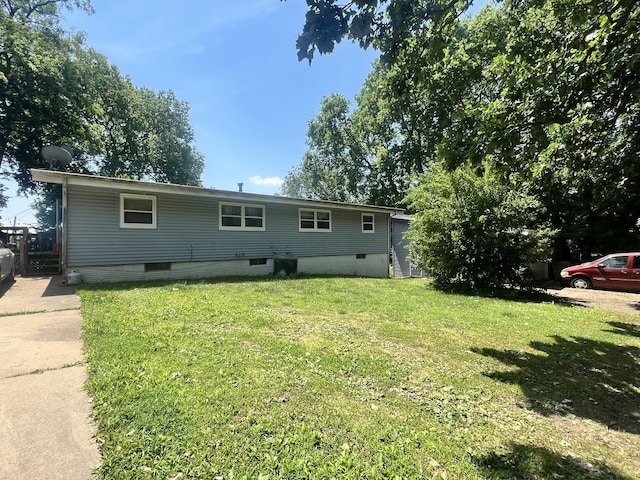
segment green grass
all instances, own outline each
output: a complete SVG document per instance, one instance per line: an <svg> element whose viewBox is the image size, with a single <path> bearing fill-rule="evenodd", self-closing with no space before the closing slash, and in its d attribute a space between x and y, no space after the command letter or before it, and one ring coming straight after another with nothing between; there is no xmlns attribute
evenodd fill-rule
<svg viewBox="0 0 640 480"><path fill-rule="evenodd" d="M89 369L89 383L102 451L101 478L301 479L464 478L473 479L634 478L640 470L640 315L625 315L600 310L562 306L540 297L509 300L438 293L422 280L331 278L300 278L142 284L84 287L80 291Z"/></svg>

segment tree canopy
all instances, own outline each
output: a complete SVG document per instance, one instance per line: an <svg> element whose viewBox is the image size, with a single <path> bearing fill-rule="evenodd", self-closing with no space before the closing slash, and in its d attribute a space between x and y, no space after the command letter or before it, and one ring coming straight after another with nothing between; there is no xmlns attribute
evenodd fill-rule
<svg viewBox="0 0 640 480"><path fill-rule="evenodd" d="M42 147L49 144L70 146L74 152L74 160L69 167L71 171L194 185L199 185L204 166L202 156L194 147L194 134L188 118L188 105L176 98L172 92L157 92L137 87L101 54L85 46L83 35L66 33L59 25L60 9L79 8L92 13L89 0L3 0L0 4L0 165L3 175L15 178L22 192L38 193L39 187L31 181L29 169L48 167L40 152ZM0 203L5 198L0 191Z"/></svg>
<svg viewBox="0 0 640 480"><path fill-rule="evenodd" d="M302 38L298 40L300 58L312 59L315 51L327 53L345 36L381 49L381 68L374 88L363 87L360 99L374 91L385 105L384 128L376 127L395 136L376 145L394 153L387 167L396 181L408 172L414 183L425 178L418 175L440 164L452 173L461 165L471 165L482 178L488 167L506 185L523 185L538 204L530 226L549 225L561 240L570 242L574 255L582 257L623 249L639 248L640 142L640 3L630 0L510 0L496 6L487 6L472 18L461 18L470 1L405 0L349 2L342 7L328 0L310 2ZM356 117L368 115L370 124L378 119L359 99L357 106L345 122L353 122ZM396 195L384 198L388 204L398 204ZM369 177L371 187L376 183L375 177ZM330 161L341 162L337 156Z"/></svg>
<svg viewBox="0 0 640 480"><path fill-rule="evenodd" d="M423 173L427 155L423 147L430 133L417 128L416 122L419 111L401 107L406 100L393 95L396 71L390 71L377 62L355 100L355 109L352 102L338 94L329 95L322 100L319 115L308 123L307 142L309 148L300 164L291 171L285 179L281 192L286 195L310 198L321 198L339 201L352 201L377 205L403 205L405 192L418 175Z"/></svg>
<svg viewBox="0 0 640 480"><path fill-rule="evenodd" d="M402 161L398 159L400 155L396 132L390 115L389 105L378 86L380 70L375 68L357 98L357 108L352 112L352 103L341 95L335 94L323 98L318 116L308 123L307 142L309 148L300 165L296 167L286 176L281 192L286 195L300 197L385 205L391 200L394 204L401 202L412 172L401 172Z"/></svg>
<svg viewBox="0 0 640 480"><path fill-rule="evenodd" d="M437 36L444 35L448 29L472 4L474 0L353 0L342 5L336 0L307 0L308 9L302 33L298 37L296 45L299 59L311 62L316 51L322 54L332 53L336 45L346 38L356 41L363 47L374 46L382 51L385 56L392 57L403 48L407 40L426 29Z"/></svg>

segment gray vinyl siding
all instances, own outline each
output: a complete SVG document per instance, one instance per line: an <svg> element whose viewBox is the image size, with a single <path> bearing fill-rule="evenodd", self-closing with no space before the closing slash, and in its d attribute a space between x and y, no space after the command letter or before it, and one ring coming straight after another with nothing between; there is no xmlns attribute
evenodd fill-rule
<svg viewBox="0 0 640 480"><path fill-rule="evenodd" d="M188 262L250 258L271 258L278 255L289 255L293 257L386 253L389 247L388 230L388 213L375 213L375 233L362 233L361 211L335 208L324 208L332 213L332 232L300 232L298 228L298 206L264 203L266 230L257 232L219 230L218 208L220 199L169 194L157 194L157 229L140 229L120 228L120 192L110 189L69 186L67 214L67 263L69 267L95 265L116 265L159 262ZM255 200L247 200L247 204L255 204Z"/></svg>
<svg viewBox="0 0 640 480"><path fill-rule="evenodd" d="M409 251L410 241L404 238L409 228L409 219L405 218L392 218L392 257L393 275L395 278L418 277L424 277L425 275L423 271L412 265L409 259Z"/></svg>
<svg viewBox="0 0 640 480"><path fill-rule="evenodd" d="M403 238L408 228L408 222L395 219L392 222L392 262L394 277L399 278L410 277L410 264L408 260L408 246L409 242Z"/></svg>

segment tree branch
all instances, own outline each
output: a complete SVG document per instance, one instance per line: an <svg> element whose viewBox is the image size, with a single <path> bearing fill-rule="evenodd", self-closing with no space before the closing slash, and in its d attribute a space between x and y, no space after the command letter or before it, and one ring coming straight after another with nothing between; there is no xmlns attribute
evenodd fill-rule
<svg viewBox="0 0 640 480"><path fill-rule="evenodd" d="M49 5L58 3L59 1L63 1L64 3L64 0L48 0L42 2L36 3L28 9L25 15L25 18L29 19L30 16L39 9L40 9Z"/></svg>

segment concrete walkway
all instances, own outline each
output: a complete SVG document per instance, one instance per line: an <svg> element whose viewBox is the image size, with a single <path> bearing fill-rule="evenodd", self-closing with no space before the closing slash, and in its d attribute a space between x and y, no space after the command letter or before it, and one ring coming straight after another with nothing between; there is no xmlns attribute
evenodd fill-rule
<svg viewBox="0 0 640 480"><path fill-rule="evenodd" d="M17 277L14 284L0 286L0 479L23 480L49 479L86 480L93 478L93 471L101 461L91 417L91 407L87 393L83 389L86 379L86 370L82 348L80 302L74 288L63 284L61 276L47 277Z"/></svg>

